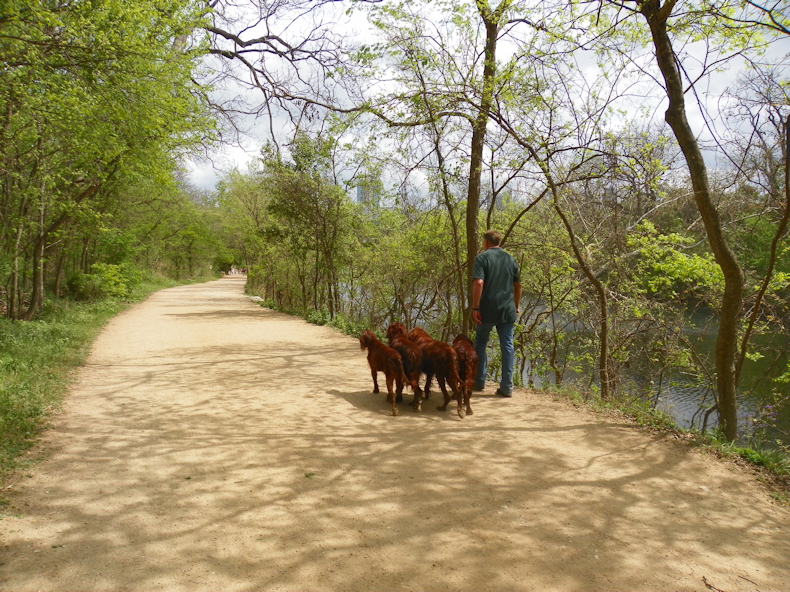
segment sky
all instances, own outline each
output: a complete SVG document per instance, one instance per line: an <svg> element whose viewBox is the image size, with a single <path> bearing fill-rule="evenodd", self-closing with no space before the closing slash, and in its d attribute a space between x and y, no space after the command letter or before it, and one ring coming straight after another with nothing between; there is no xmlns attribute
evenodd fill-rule
<svg viewBox="0 0 790 592"><path fill-rule="evenodd" d="M206 190L214 190L222 175L235 168L244 171L251 160L259 154L261 144L250 138L245 141L245 146L224 146L210 154L211 160L204 157L189 159L184 163L190 183L198 188Z"/></svg>
<svg viewBox="0 0 790 592"><path fill-rule="evenodd" d="M208 158L197 158L188 160L184 163L191 183L200 189L213 190L221 176L234 168L245 170L249 162L259 155L261 147L268 137L268 122L262 119L257 121L248 117L245 124L246 132L240 139L240 145L225 145L211 152ZM715 113L723 104L720 99L724 90L735 82L742 65L734 63L726 66L724 71L712 77L704 84L698 85L698 95L710 113ZM693 98L690 94L687 103L689 119L693 127L703 139L707 133L702 115L696 108ZM245 88L238 85L225 88L220 92L247 98L251 104L260 103L261 95L259 90ZM360 39L369 38L370 33L363 15L356 13L347 22L348 30L358 33ZM654 99L645 98L644 104L650 105L652 109L651 119L663 120L664 98L661 93L660 89L656 86ZM790 56L790 38L786 38L772 47L771 52L776 57ZM275 120L275 125L287 130L290 123L284 118L280 121ZM343 15L333 14L330 18L342 20ZM584 59L588 61L593 57L587 55ZM704 48L704 43L700 42L700 49Z"/></svg>
<svg viewBox="0 0 790 592"><path fill-rule="evenodd" d="M248 39L260 34L273 33L292 43L296 44L313 30L330 24L329 31L350 35L355 41L369 39L369 27L366 16L358 11L347 13L348 4L341 2L330 2L317 11L308 0L292 0L298 8L301 2L307 2L307 8L301 7L297 15L285 13L282 19L270 19L265 25L251 26L246 28L243 36ZM183 163L187 171L190 182L197 187L212 190L221 176L234 168L245 170L247 165L260 154L261 147L271 138L266 117L245 116L238 122L244 131L236 145L224 145L210 153L208 158L201 157L188 160ZM215 94L220 98L243 99L248 105L259 106L262 100L261 90L227 82ZM292 124L284 113L274 113L274 127L283 130L292 129ZM246 23L254 23L258 17L254 10L240 20ZM235 10L251 10L252 3L235 5ZM228 13L230 20L240 19L239 15ZM241 70L240 78L248 77L245 71ZM283 2L281 6L287 6L288 2Z"/></svg>

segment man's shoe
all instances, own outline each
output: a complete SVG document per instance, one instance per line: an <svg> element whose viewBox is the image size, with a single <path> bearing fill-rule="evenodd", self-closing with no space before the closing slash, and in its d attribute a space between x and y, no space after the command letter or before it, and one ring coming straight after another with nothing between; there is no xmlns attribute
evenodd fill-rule
<svg viewBox="0 0 790 592"><path fill-rule="evenodd" d="M485 386L479 386L473 385L472 391L475 392L483 392L485 388Z"/></svg>
<svg viewBox="0 0 790 592"><path fill-rule="evenodd" d="M510 398L512 397L512 393L504 393L501 389L497 389L496 394L495 392L496 396L497 396L505 398Z"/></svg>

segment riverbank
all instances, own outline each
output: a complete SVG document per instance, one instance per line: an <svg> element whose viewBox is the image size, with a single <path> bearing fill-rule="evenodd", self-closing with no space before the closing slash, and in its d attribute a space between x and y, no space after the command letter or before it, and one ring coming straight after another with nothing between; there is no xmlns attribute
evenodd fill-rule
<svg viewBox="0 0 790 592"><path fill-rule="evenodd" d="M740 468L752 474L756 481L764 485L769 496L775 501L786 507L790 507L790 458L783 450L745 447L725 440L718 430L710 430L703 432L678 426L673 417L665 412L637 399L616 399L606 402L594 397L585 397L582 393L569 389L556 390L540 391L549 396L566 400L571 404L607 416L626 419L647 432L680 442L701 453L711 455L725 462L731 462Z"/></svg>

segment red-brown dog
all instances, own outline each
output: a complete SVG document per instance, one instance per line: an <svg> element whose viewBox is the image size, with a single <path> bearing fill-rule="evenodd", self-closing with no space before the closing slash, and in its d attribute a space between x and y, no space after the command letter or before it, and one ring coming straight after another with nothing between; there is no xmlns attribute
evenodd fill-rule
<svg viewBox="0 0 790 592"><path fill-rule="evenodd" d="M419 385L419 379L422 371L423 357L423 353L419 346L409 340L406 336L406 326L402 323L393 323L388 328L386 334L390 347L396 350L400 353L406 378L406 383L411 386L414 394L413 407L415 411L420 411L423 395ZM402 396L398 401L402 401Z"/></svg>
<svg viewBox="0 0 790 592"><path fill-rule="evenodd" d="M474 344L470 338L464 334L458 334L453 342L453 349L457 352L459 367L459 375L461 382L466 410L466 415L472 415L473 412L470 404L474 378L477 370L478 362L478 357L474 348Z"/></svg>
<svg viewBox="0 0 790 592"><path fill-rule="evenodd" d="M434 340L422 328L414 328L408 333L407 337L419 346L423 353L423 371L426 375L426 381L424 389L425 399L429 397L430 386L433 376L436 377L444 396L444 405L436 408L441 411L446 411L451 398L447 391L446 384L448 383L458 404L458 414L462 419L465 415L465 410L458 371L458 361L456 352L449 344Z"/></svg>
<svg viewBox="0 0 790 592"><path fill-rule="evenodd" d="M401 395L405 378L400 354L395 350L381 343L370 330L364 330L359 338L361 350L368 350L367 358L371 371L374 387L373 393L380 393L377 378L377 372L384 372L388 392L387 401L391 402L393 416L397 416L398 412L396 400L398 395ZM397 395L393 390L393 382L397 387Z"/></svg>

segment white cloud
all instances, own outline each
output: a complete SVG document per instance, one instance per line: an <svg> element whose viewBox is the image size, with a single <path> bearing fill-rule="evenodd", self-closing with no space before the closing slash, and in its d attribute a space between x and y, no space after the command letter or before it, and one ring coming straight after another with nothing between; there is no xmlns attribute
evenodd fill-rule
<svg viewBox="0 0 790 592"><path fill-rule="evenodd" d="M224 146L211 154L211 160L204 157L187 160L184 164L187 170L187 176L191 184L202 189L213 190L222 175L236 168L243 171L254 158L259 155L261 144L251 138L245 139L244 146Z"/></svg>

